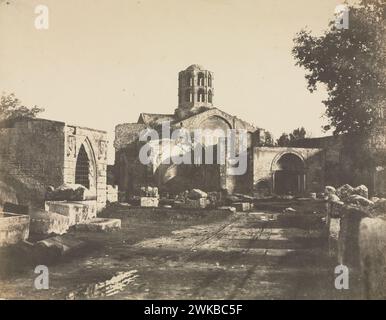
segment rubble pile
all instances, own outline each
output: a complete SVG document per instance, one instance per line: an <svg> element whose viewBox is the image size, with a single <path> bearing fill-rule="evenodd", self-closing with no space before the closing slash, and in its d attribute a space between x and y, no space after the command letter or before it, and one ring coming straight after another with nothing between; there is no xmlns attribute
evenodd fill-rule
<svg viewBox="0 0 386 320"><path fill-rule="evenodd" d="M356 208L362 211L369 216L377 216L386 214L386 199L374 197L370 199L369 198L368 188L364 185L361 185L354 188L348 184L335 188L331 186L326 186L324 192L325 200L327 200L330 206L330 213L332 217L339 217L342 213L343 208Z"/></svg>

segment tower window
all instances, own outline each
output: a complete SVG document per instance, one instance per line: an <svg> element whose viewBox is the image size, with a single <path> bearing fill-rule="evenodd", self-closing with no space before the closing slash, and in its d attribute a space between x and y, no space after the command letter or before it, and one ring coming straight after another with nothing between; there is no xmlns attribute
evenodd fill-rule
<svg viewBox="0 0 386 320"><path fill-rule="evenodd" d="M204 86L204 82L205 78L203 73L199 73L198 76L197 82L198 86Z"/></svg>
<svg viewBox="0 0 386 320"><path fill-rule="evenodd" d="M193 84L193 79L192 75L189 75L187 78L187 84L188 86L192 86Z"/></svg>
<svg viewBox="0 0 386 320"><path fill-rule="evenodd" d="M203 89L199 89L198 92L198 102L205 102L205 91Z"/></svg>
<svg viewBox="0 0 386 320"><path fill-rule="evenodd" d="M185 98L186 102L193 102L193 94L190 89L187 89L185 92Z"/></svg>
<svg viewBox="0 0 386 320"><path fill-rule="evenodd" d="M210 86L211 88L212 84L212 78L210 73L208 76L208 86Z"/></svg>
<svg viewBox="0 0 386 320"><path fill-rule="evenodd" d="M211 103L212 103L212 101L213 95L211 90L209 90L208 95L208 102Z"/></svg>

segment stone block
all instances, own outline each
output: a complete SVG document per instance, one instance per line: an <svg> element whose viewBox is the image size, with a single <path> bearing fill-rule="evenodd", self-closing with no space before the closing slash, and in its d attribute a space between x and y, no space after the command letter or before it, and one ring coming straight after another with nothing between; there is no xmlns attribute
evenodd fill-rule
<svg viewBox="0 0 386 320"><path fill-rule="evenodd" d="M209 204L209 200L206 198L200 198L198 199L186 199L186 200L183 206L185 208L198 209L202 209L206 208Z"/></svg>
<svg viewBox="0 0 386 320"><path fill-rule="evenodd" d="M140 197L140 206L143 207L158 207L159 203L159 199L156 197Z"/></svg>
<svg viewBox="0 0 386 320"><path fill-rule="evenodd" d="M65 234L68 230L70 226L70 217L51 212L48 212L40 210L33 210L30 214L31 219L30 226L30 232L38 234L52 234L52 233L60 235Z"/></svg>
<svg viewBox="0 0 386 320"><path fill-rule="evenodd" d="M57 253L61 255L63 255L67 254L84 247L86 243L80 240L79 240L67 238L61 236L57 236L55 237L54 237L39 241L36 244L37 248L39 248L43 250L47 250L49 252Z"/></svg>
<svg viewBox="0 0 386 320"><path fill-rule="evenodd" d="M46 193L46 200L57 201L64 201L62 200L73 201L93 200L97 197L92 194L87 188L82 185L78 184L63 184L57 188L49 187Z"/></svg>
<svg viewBox="0 0 386 320"><path fill-rule="evenodd" d="M23 215L8 213L2 213L0 216L0 247L15 244L22 241L26 240L28 238L29 234L30 217L27 215Z"/></svg>
<svg viewBox="0 0 386 320"><path fill-rule="evenodd" d="M198 200L202 198L207 198L208 196L208 194L203 191L199 189L193 189L189 192L188 197L189 199Z"/></svg>
<svg viewBox="0 0 386 320"><path fill-rule="evenodd" d="M241 212L249 211L251 208L250 203L248 202L235 202L237 203L233 203L232 206L236 208L236 211Z"/></svg>
<svg viewBox="0 0 386 320"><path fill-rule="evenodd" d="M96 201L68 202L70 201L45 201L45 210L48 212L52 212L69 217L70 226L87 221L91 219L96 218L97 209L97 205Z"/></svg>
<svg viewBox="0 0 386 320"><path fill-rule="evenodd" d="M121 221L120 219L100 218L94 218L85 223L81 223L77 225L76 226L76 230L89 231L102 231L106 232L113 231L121 229Z"/></svg>

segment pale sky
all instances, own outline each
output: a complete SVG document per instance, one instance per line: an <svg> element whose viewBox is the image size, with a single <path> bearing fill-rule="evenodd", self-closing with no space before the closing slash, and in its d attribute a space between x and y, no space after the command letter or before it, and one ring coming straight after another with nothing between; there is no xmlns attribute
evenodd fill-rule
<svg viewBox="0 0 386 320"><path fill-rule="evenodd" d="M335 7L343 1L337 0L152 0L0 0L0 92L13 93L27 106L39 105L47 110L40 117L108 131L110 143L109 160L113 162L114 125L126 122L136 122L140 112L157 113L172 113L177 105L177 73L192 64L199 64L214 72L214 104L222 110L270 131L278 138L282 132L302 126L314 137L322 134L321 126L327 122L321 118L324 111L322 100L327 97L323 90L312 94L306 89L305 70L296 66L291 53L294 34L306 26L318 34L327 28L328 21L333 17ZM34 9L40 3L49 8L49 30L37 30L34 25L35 16Z"/></svg>

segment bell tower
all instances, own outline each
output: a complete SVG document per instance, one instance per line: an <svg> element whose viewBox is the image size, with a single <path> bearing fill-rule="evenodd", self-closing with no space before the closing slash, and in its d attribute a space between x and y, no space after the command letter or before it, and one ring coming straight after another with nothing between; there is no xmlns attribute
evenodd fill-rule
<svg viewBox="0 0 386 320"><path fill-rule="evenodd" d="M193 114L201 109L202 107L209 108L213 107L213 98L214 94L213 83L213 73L203 68L202 66L194 64L184 70L179 72L178 83L178 108L175 110L177 117L182 118L190 114Z"/></svg>

